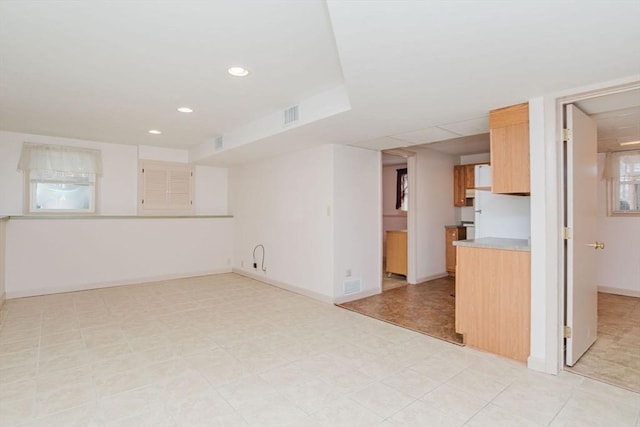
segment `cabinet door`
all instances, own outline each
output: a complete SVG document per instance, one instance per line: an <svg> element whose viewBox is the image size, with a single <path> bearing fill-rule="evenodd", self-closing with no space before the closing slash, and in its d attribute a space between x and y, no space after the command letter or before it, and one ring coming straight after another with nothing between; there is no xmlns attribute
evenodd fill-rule
<svg viewBox="0 0 640 427"><path fill-rule="evenodd" d="M475 164L470 164L472 165L465 165L465 185L466 189L474 189L475 187Z"/></svg>
<svg viewBox="0 0 640 427"><path fill-rule="evenodd" d="M386 272L404 275L407 276L407 233L404 231L387 231L386 268Z"/></svg>
<svg viewBox="0 0 640 427"><path fill-rule="evenodd" d="M465 166L454 166L454 205L459 207L466 206L465 170Z"/></svg>
<svg viewBox="0 0 640 427"><path fill-rule="evenodd" d="M527 103L492 111L490 115L490 146L492 170L492 192L510 194L526 194L530 192L529 136L528 105Z"/></svg>
<svg viewBox="0 0 640 427"><path fill-rule="evenodd" d="M456 261L456 248L453 244L454 241L458 240L457 235L457 229L453 228L446 228L445 230L446 236L445 240L446 248L446 268L447 272L451 275L455 275Z"/></svg>

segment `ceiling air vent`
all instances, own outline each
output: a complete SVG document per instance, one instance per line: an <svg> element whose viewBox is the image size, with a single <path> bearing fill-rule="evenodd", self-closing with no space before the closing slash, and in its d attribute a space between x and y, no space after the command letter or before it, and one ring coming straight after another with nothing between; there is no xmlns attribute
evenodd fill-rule
<svg viewBox="0 0 640 427"><path fill-rule="evenodd" d="M221 150L223 147L223 137L221 136L219 136L215 138L214 143L214 147L216 151Z"/></svg>
<svg viewBox="0 0 640 427"><path fill-rule="evenodd" d="M298 121L299 117L299 107L300 106L296 105L284 110L284 125L288 125L297 121Z"/></svg>

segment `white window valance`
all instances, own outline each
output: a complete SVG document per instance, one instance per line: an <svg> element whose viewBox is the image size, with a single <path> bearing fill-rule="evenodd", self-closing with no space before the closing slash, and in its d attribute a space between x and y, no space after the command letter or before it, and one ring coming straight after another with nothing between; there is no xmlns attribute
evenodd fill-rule
<svg viewBox="0 0 640 427"><path fill-rule="evenodd" d="M48 171L54 174L102 175L102 162L100 150L77 147L43 144L25 143L23 145L20 159L18 165L18 170L25 171Z"/></svg>
<svg viewBox="0 0 640 427"><path fill-rule="evenodd" d="M605 165L603 173L603 178L609 180L614 180L624 182L636 182L640 181L640 150L629 150L631 151L611 152L607 153L605 159Z"/></svg>

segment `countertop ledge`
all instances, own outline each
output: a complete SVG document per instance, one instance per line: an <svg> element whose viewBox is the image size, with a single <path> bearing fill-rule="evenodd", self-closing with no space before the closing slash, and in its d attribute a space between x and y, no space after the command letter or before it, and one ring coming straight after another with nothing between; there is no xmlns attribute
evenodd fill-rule
<svg viewBox="0 0 640 427"><path fill-rule="evenodd" d="M483 237L485 238L455 241L452 243L456 246L472 247L481 248L506 250L523 251L531 251L528 239L499 238L491 237Z"/></svg>
<svg viewBox="0 0 640 427"><path fill-rule="evenodd" d="M1 219L22 220L79 220L77 219L88 220L137 219L185 219L218 218L233 218L233 215L187 215L183 216L177 215L173 216L169 215L118 215L19 215L15 216L12 215L4 217L0 217Z"/></svg>

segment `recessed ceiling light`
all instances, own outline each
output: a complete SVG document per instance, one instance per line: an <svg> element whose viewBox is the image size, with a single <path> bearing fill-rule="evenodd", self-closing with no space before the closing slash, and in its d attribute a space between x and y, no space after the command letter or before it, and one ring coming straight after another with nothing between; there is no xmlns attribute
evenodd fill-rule
<svg viewBox="0 0 640 427"><path fill-rule="evenodd" d="M242 67L236 66L228 68L228 73L233 76L242 77L246 76L250 73L249 72L248 70Z"/></svg>
<svg viewBox="0 0 640 427"><path fill-rule="evenodd" d="M621 143L618 145L622 146L633 145L640 144L640 139L639 141L634 141Z"/></svg>
<svg viewBox="0 0 640 427"><path fill-rule="evenodd" d="M158 130L152 129L154 130L149 130L148 133L155 135L160 135L162 132Z"/></svg>
<svg viewBox="0 0 640 427"><path fill-rule="evenodd" d="M176 110L183 113L189 113L193 112L193 109L186 107L181 107Z"/></svg>

